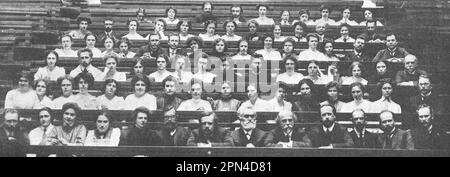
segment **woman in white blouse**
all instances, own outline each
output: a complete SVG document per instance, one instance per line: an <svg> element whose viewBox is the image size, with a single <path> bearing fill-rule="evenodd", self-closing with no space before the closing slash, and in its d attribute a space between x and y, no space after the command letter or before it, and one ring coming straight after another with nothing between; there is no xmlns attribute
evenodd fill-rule
<svg viewBox="0 0 450 177"><path fill-rule="evenodd" d="M63 77L66 73L65 72L65 68L56 66L56 65L59 60L59 56L57 52L55 51L51 51L45 56L47 56L45 61L46 65L47 66L41 67L40 67L34 76L34 80L43 79L47 80L56 81L59 77Z"/></svg>
<svg viewBox="0 0 450 177"><path fill-rule="evenodd" d="M97 97L97 101L98 103L99 109L120 110L124 109L125 107L124 97L117 96L117 91L119 86L117 81L113 79L106 79L105 82L103 89L103 95Z"/></svg>
<svg viewBox="0 0 450 177"><path fill-rule="evenodd" d="M180 41L186 41L188 38L193 37L195 36L191 34L189 34L189 32L192 26L190 21L182 20L177 24L177 28L179 32Z"/></svg>
<svg viewBox="0 0 450 177"><path fill-rule="evenodd" d="M99 75L100 78L96 79L102 81L109 79L113 79L117 81L126 81L126 73L117 71L117 67L118 61L117 55L111 54L109 54L104 57L105 66L104 71L103 73Z"/></svg>
<svg viewBox="0 0 450 177"><path fill-rule="evenodd" d="M282 32L281 25L280 23L276 23L273 27L274 41L275 42L283 42L286 38L286 36L282 36Z"/></svg>
<svg viewBox="0 0 450 177"><path fill-rule="evenodd" d="M121 38L128 38L130 40L144 40L145 38L139 34L138 35L137 30L139 26L139 22L137 20L133 19L133 20L128 21L127 26L128 24L129 31L130 32Z"/></svg>
<svg viewBox="0 0 450 177"><path fill-rule="evenodd" d="M72 47L72 45L73 37L67 34L61 37L61 41L62 47L61 49L55 49L55 50L61 58L62 57L77 57L77 51L73 50Z"/></svg>
<svg viewBox="0 0 450 177"><path fill-rule="evenodd" d="M237 25L235 21L226 21L223 25L223 27L226 32L226 34L221 37L223 39L227 41L239 41L242 37L235 34L235 30L237 29Z"/></svg>
<svg viewBox="0 0 450 177"><path fill-rule="evenodd" d="M114 128L111 124L111 115L107 112L103 112L99 114L96 120L96 128L93 130L89 130L86 137L85 141L84 146L118 146L119 144L121 132L119 128Z"/></svg>
<svg viewBox="0 0 450 177"><path fill-rule="evenodd" d="M28 72L24 71L23 70L20 74L19 72L18 81L18 88L8 91L6 95L5 102L5 108L22 109L32 109L37 105L39 104L39 100L36 93L31 87L32 78L30 77Z"/></svg>
<svg viewBox="0 0 450 177"><path fill-rule="evenodd" d="M294 20L293 23L294 24L297 22L302 22L306 25L310 26L314 26L315 24L315 22L314 21L309 19L310 15L310 13L308 9L301 9L299 12L299 20Z"/></svg>
<svg viewBox="0 0 450 177"><path fill-rule="evenodd" d="M163 19L165 20L163 21L165 21L167 25L177 25L179 21L179 20L177 17L176 19L177 11L175 8L171 7L170 7L168 8L167 8L165 12L166 12L167 17Z"/></svg>
<svg viewBox="0 0 450 177"><path fill-rule="evenodd" d="M115 39L110 37L105 37L107 38L104 38L103 42L105 49L105 50L106 51L102 52L101 57L105 57L107 55L118 55L115 51L114 53L114 48L116 43Z"/></svg>
<svg viewBox="0 0 450 177"><path fill-rule="evenodd" d="M119 42L119 47L120 53L118 54L120 58L135 58L133 57L137 54L129 49L132 47L131 43L128 38L122 38Z"/></svg>
<svg viewBox="0 0 450 177"><path fill-rule="evenodd" d="M95 47L96 41L97 41L97 37L95 35L91 34L87 34L84 39L85 39L86 44L86 48L87 48L91 50L93 54L93 58L98 58L102 56L102 54L101 50Z"/></svg>
<svg viewBox="0 0 450 177"><path fill-rule="evenodd" d="M289 23L290 17L290 12L287 10L283 10L282 12L281 10L280 20L281 18L280 24L283 25L291 25L290 21Z"/></svg>
<svg viewBox="0 0 450 177"><path fill-rule="evenodd" d="M94 78L91 73L86 72L82 72L75 77L75 88L79 90L78 94L74 96L74 101L79 105L81 109L97 109L98 107L97 101L95 96L94 96L89 93L89 89L93 86L94 82Z"/></svg>
<svg viewBox="0 0 450 177"><path fill-rule="evenodd" d="M298 84L300 80L301 80L304 78L303 74L296 72L296 67L297 69L298 62L295 56L291 55L290 55L286 57L283 62L284 64L285 72L277 76L276 81L277 82L283 82L289 84Z"/></svg>
<svg viewBox="0 0 450 177"><path fill-rule="evenodd" d="M174 73L167 70L167 65L170 64L169 59L166 55L162 54L158 56L157 60L156 58L157 67L157 71L156 71L152 73L147 77L152 78L154 78L150 80L154 80L156 82L161 82L167 77L171 75L174 75Z"/></svg>
<svg viewBox="0 0 450 177"><path fill-rule="evenodd" d="M267 12L269 9L268 5L258 4L256 8L258 11L258 13L259 17L251 20L255 20L259 25L273 25L275 23L273 19L266 16Z"/></svg>
<svg viewBox="0 0 450 177"><path fill-rule="evenodd" d="M148 93L147 93L150 89L150 81L147 76L139 74L135 76L134 76L132 80L131 81L131 85L134 89L134 93L131 94L127 96L125 100L126 110L133 110L137 108L142 106L147 108L150 110L156 110L157 106L156 105L156 97Z"/></svg>
<svg viewBox="0 0 450 177"><path fill-rule="evenodd" d="M48 95L48 91L47 86L48 88L48 84L47 80L39 79L40 80L35 80L34 88L38 97L39 103L39 104L34 106L35 109L46 107L51 107L52 105L52 99L47 96Z"/></svg>
<svg viewBox="0 0 450 177"><path fill-rule="evenodd" d="M213 41L221 37L217 34L215 34L215 30L217 27L217 26L216 22L212 20L208 20L207 22L206 20L204 27L206 32L203 34L199 34L199 37L204 41Z"/></svg>
<svg viewBox="0 0 450 177"><path fill-rule="evenodd" d="M347 24L351 26L355 26L359 25L356 21L352 20L350 20L351 12L350 8L348 7L344 7L342 11L342 16L343 16L341 20L336 23L339 24Z"/></svg>
<svg viewBox="0 0 450 177"><path fill-rule="evenodd" d="M341 85L349 85L355 82L359 82L364 85L367 85L368 81L366 79L362 78L362 72L363 72L362 68L362 64L359 62L353 62L350 67L350 70L352 75L350 76L345 76L341 77Z"/></svg>
<svg viewBox="0 0 450 177"><path fill-rule="evenodd" d="M262 41L264 41L264 49L257 50L255 53L261 54L263 57L265 61L272 60L282 60L280 52L279 53L276 49L272 48L273 42L274 37L270 35L267 35L262 37Z"/></svg>

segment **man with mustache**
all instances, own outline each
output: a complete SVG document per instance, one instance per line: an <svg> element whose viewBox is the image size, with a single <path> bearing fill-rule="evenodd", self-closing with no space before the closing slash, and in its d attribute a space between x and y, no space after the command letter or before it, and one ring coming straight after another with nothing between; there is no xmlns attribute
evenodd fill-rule
<svg viewBox="0 0 450 177"><path fill-rule="evenodd" d="M364 37L365 36L359 35L355 40L355 41L353 44L354 49L353 51L349 51L346 55L346 60L349 61L361 61L359 62L371 61L371 57L367 54L365 48L364 48L366 41Z"/></svg>
<svg viewBox="0 0 450 177"><path fill-rule="evenodd" d="M158 56L159 56L162 54L167 55L165 51L161 48L160 43L161 38L159 34L153 33L152 33L147 36L149 36L148 41L148 45L142 46L141 49L140 47L136 53L135 58L139 58L141 57L144 59L156 60Z"/></svg>
<svg viewBox="0 0 450 177"><path fill-rule="evenodd" d="M139 107L135 109L134 109L132 113L132 120L133 118L135 124L134 125L131 129L126 130L122 130L119 146L158 146L162 144L161 141L160 137L154 131L148 127L147 123L150 118L150 111L148 108L144 107Z"/></svg>
<svg viewBox="0 0 450 177"><path fill-rule="evenodd" d="M209 111L205 116L203 116L199 119L200 124L199 128L192 131L187 141L187 146L208 147L214 147L233 146L233 140L231 136L229 131L217 125L215 114Z"/></svg>
<svg viewBox="0 0 450 177"><path fill-rule="evenodd" d="M8 156L15 157L21 156L24 157L26 156L26 149L29 144L29 140L26 132L23 127L19 125L19 118L20 116L18 111L14 109L4 109L4 123L0 127L0 157Z"/></svg>
<svg viewBox="0 0 450 177"><path fill-rule="evenodd" d="M72 146L83 146L86 136L87 132L85 126L79 123L78 120L81 116L81 110L79 106L75 103L67 103L62 106L63 117L62 119L63 121L61 126L55 126L52 130L48 135L48 139L47 145Z"/></svg>
<svg viewBox="0 0 450 177"><path fill-rule="evenodd" d="M380 128L384 132L378 136L380 144L381 142L381 147L384 149L414 149L414 144L412 140L411 134L409 130L405 131L395 127L394 122L395 124L394 119L393 120L394 115L391 111L387 110L384 110L379 114Z"/></svg>
<svg viewBox="0 0 450 177"><path fill-rule="evenodd" d="M346 128L342 126L335 122L336 116L336 110L333 106L329 105L323 105L320 109L320 114L321 118L322 126L318 126L314 127L309 131L308 136L310 138L312 143L312 147L324 148L328 149L337 148L352 148L354 144L353 141Z"/></svg>
<svg viewBox="0 0 450 177"><path fill-rule="evenodd" d="M105 38L113 38L115 42L120 40L116 37L118 36L115 31L112 30L114 21L111 19L108 18L104 20L104 31L101 32L97 34L99 41L104 41Z"/></svg>
<svg viewBox="0 0 450 177"><path fill-rule="evenodd" d="M431 79L427 76L424 75L419 77L418 81L418 85L417 87L419 91L419 94L413 96L408 98L407 99L403 107L403 109L407 112L416 112L420 104L426 104L432 107L434 112L438 114L442 113L445 109L444 106L443 101L439 96L439 92L438 94L436 90L434 90L431 84L430 80Z"/></svg>
<svg viewBox="0 0 450 177"><path fill-rule="evenodd" d="M86 48L85 48L78 50L78 52L77 52L80 64L70 72L70 76L74 78L79 74L83 72L87 72L91 73L95 80L96 81L102 80L101 76L103 72L101 71L97 68L93 66L92 66L91 62L93 57L93 53L90 49Z"/></svg>
<svg viewBox="0 0 450 177"><path fill-rule="evenodd" d="M366 118L364 110L357 108L359 109L355 109L352 113L352 118L351 118L353 125L353 129L350 133L350 135L354 143L354 148L380 148L381 146L379 142L378 141L377 135L366 130Z"/></svg>
<svg viewBox="0 0 450 177"><path fill-rule="evenodd" d="M446 132L439 126L439 122L435 119L432 107L423 103L421 106L420 104L417 110L416 110L420 124L420 125L415 128L411 130L411 133L414 144L415 149L448 149L450 140Z"/></svg>
<svg viewBox="0 0 450 177"><path fill-rule="evenodd" d="M87 29L90 24L91 24L91 20L89 18L85 17L79 17L77 20L79 27L79 28L80 29L71 31L70 30L69 35L73 37L71 38L78 39L84 39L84 37L88 34L93 34L88 30Z"/></svg>
<svg viewBox="0 0 450 177"><path fill-rule="evenodd" d="M167 53L170 60L170 63L175 63L176 56L179 55L185 55L185 50L179 47L180 37L177 33L173 33L169 36L168 43L169 47L167 48L166 53Z"/></svg>
<svg viewBox="0 0 450 177"><path fill-rule="evenodd" d="M244 17L242 16L243 10L241 6L242 5L234 4L230 7L231 17L229 17L229 20L232 21L236 22L236 24L245 23L246 21Z"/></svg>
<svg viewBox="0 0 450 177"><path fill-rule="evenodd" d="M399 62L403 61L405 56L409 54L406 50L405 48L398 47L397 36L398 35L396 35L392 33L386 35L386 47L388 48L380 50L373 59L372 62L384 61L395 62Z"/></svg>
<svg viewBox="0 0 450 177"><path fill-rule="evenodd" d="M174 95L177 89L178 83L175 77L171 76L167 76L162 82L162 83L164 87L164 93L161 95L157 97L157 109L160 110L166 111L173 110L171 109L177 110L179 106L182 102L183 100Z"/></svg>
<svg viewBox="0 0 450 177"><path fill-rule="evenodd" d="M195 17L194 21L198 23L203 23L209 20L211 20L216 21L216 17L213 15L212 11L214 8L213 4L210 2L204 2L202 6L202 10L203 12Z"/></svg>
<svg viewBox="0 0 450 177"><path fill-rule="evenodd" d="M266 132L258 128L256 128L257 116L255 111L251 109L247 108L238 111L238 115L241 127L237 129L231 133L232 139L233 137L233 142L235 146L248 147L264 147L268 145L269 143L268 138L269 134Z"/></svg>
<svg viewBox="0 0 450 177"><path fill-rule="evenodd" d="M418 82L419 76L423 75L427 75L427 72L423 71L424 70L417 69L418 64L418 60L417 57L411 54L409 54L405 56L404 61L404 70L397 71L396 77L396 81L397 85L402 86L418 86Z"/></svg>
<svg viewBox="0 0 450 177"><path fill-rule="evenodd" d="M170 109L164 113L164 117L163 126L161 129L156 132L162 141L162 145L165 146L186 146L187 144L188 139L191 133L192 132L188 129L178 125L176 112L175 109Z"/></svg>
<svg viewBox="0 0 450 177"><path fill-rule="evenodd" d="M285 148L300 147L311 147L311 142L304 129L305 128L301 128L295 127L295 123L297 120L297 116L290 111L284 110L278 113L276 120L279 126L269 132L268 140L270 143L266 146L271 147L281 147Z"/></svg>

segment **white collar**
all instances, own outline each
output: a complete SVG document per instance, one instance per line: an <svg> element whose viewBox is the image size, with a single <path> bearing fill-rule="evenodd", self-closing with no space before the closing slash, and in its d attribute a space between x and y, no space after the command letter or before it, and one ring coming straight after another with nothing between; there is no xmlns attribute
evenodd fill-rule
<svg viewBox="0 0 450 177"><path fill-rule="evenodd" d="M332 133L333 128L334 130L335 123L334 123L328 128L327 128L324 126L322 126L325 133L328 129L330 133L331 131Z"/></svg>

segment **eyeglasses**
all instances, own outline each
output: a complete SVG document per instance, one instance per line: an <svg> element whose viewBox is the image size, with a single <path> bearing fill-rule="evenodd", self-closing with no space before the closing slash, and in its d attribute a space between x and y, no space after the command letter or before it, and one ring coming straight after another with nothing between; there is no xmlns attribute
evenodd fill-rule
<svg viewBox="0 0 450 177"><path fill-rule="evenodd" d="M82 59L89 59L91 58L87 56L85 57L79 57Z"/></svg>
<svg viewBox="0 0 450 177"><path fill-rule="evenodd" d="M164 119L169 120L175 120L176 118L176 116L174 115L170 116L164 116Z"/></svg>
<svg viewBox="0 0 450 177"><path fill-rule="evenodd" d="M134 68L143 68L143 66L134 66Z"/></svg>
<svg viewBox="0 0 450 177"><path fill-rule="evenodd" d="M109 123L109 121L107 120L102 120L104 121L100 120L97 120L97 123Z"/></svg>
<svg viewBox="0 0 450 177"><path fill-rule="evenodd" d="M251 115L249 114L241 116L248 119L249 118L254 118L257 116L254 114Z"/></svg>
<svg viewBox="0 0 450 177"><path fill-rule="evenodd" d="M361 91L353 91L350 93L361 93Z"/></svg>
<svg viewBox="0 0 450 177"><path fill-rule="evenodd" d="M200 124L205 125L213 125L213 122L203 122Z"/></svg>
<svg viewBox="0 0 450 177"><path fill-rule="evenodd" d="M282 123L293 122L293 119L282 119L281 121Z"/></svg>

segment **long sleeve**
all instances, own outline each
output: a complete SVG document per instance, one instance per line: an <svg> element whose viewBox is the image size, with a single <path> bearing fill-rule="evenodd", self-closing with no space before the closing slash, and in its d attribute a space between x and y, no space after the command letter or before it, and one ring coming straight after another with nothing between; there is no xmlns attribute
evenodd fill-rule
<svg viewBox="0 0 450 177"><path fill-rule="evenodd" d="M13 90L9 91L8 91L5 98L5 103L3 104L5 104L4 108L13 108L13 103L14 97Z"/></svg>
<svg viewBox="0 0 450 177"><path fill-rule="evenodd" d="M211 143L213 147L218 147L233 146L233 138L231 137L231 133L227 130L225 130L225 134L223 138L223 142L218 142L220 143L214 142Z"/></svg>
<svg viewBox="0 0 450 177"><path fill-rule="evenodd" d="M95 134L94 136L94 131L92 130L90 131L88 131L88 133L85 139L84 146L96 146L96 144L94 142Z"/></svg>
<svg viewBox="0 0 450 177"><path fill-rule="evenodd" d="M344 138L343 136L345 142L341 143L334 143L332 144L333 148L349 148L353 147L354 144L352 139L349 133L344 129L342 129Z"/></svg>
<svg viewBox="0 0 450 177"><path fill-rule="evenodd" d="M415 149L412 136L411 133L410 129L409 131L408 129L404 135L403 140L403 141L407 141L406 142L405 146L406 145L405 149L411 150Z"/></svg>
<svg viewBox="0 0 450 177"><path fill-rule="evenodd" d="M114 128L112 131L111 138L110 136L110 141L109 145L112 146L118 146L120 142L121 132L122 131L118 128Z"/></svg>
<svg viewBox="0 0 450 177"><path fill-rule="evenodd" d="M307 135L305 133L302 138L302 141L293 141L293 142L292 146L295 147L312 147L312 145L311 141Z"/></svg>
<svg viewBox="0 0 450 177"><path fill-rule="evenodd" d="M382 58L382 56L383 50L379 50L381 51L378 51L376 55L373 59L372 62L377 62L381 60Z"/></svg>
<svg viewBox="0 0 450 177"><path fill-rule="evenodd" d="M187 146L197 146L195 131L191 131L191 132L187 141Z"/></svg>
<svg viewBox="0 0 450 177"><path fill-rule="evenodd" d="M57 129L55 126L49 133L47 136L47 141L46 145L55 145L50 142L54 142L58 140Z"/></svg>

